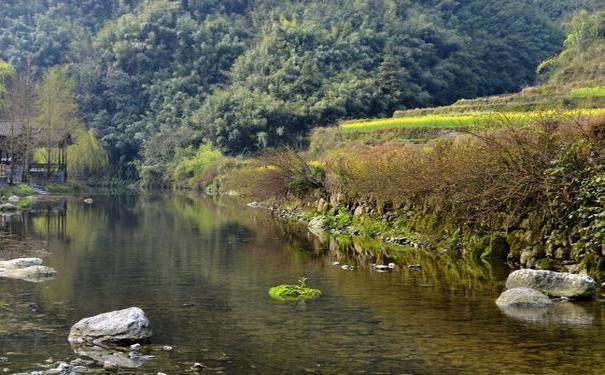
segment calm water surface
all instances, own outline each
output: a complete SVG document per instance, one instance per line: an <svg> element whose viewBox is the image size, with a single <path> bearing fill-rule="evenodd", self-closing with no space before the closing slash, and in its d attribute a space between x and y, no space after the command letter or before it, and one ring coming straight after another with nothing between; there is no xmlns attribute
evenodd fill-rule
<svg viewBox="0 0 605 375"><path fill-rule="evenodd" d="M0 364L13 372L39 369L46 359L67 360L79 358L66 341L70 326L83 317L132 306L143 307L151 320L154 336L143 352L157 356L138 369L124 369L122 373L188 373L193 362L202 362L209 367L204 373L250 374L492 374L543 373L548 374L605 373L605 305L597 301L580 304L561 303L548 313L500 311L494 303L508 271L498 262L492 264L455 261L444 254L424 254L420 251L319 240L297 227L271 218L266 212L227 203L217 203L202 197L150 195L142 196L96 196L94 205L84 205L79 198L50 203L29 214L3 218L0 257L39 256L58 271L58 278L40 284L0 279L0 356L8 357L8 363ZM308 284L324 291L320 299L303 303L279 303L266 294L270 286L295 281L303 274L309 278ZM375 261L397 261L398 269L388 273L375 273L368 265ZM332 265L336 260L357 266L355 271L346 271ZM409 270L406 264L421 263L422 270ZM160 350L164 344L176 348L170 354Z"/></svg>

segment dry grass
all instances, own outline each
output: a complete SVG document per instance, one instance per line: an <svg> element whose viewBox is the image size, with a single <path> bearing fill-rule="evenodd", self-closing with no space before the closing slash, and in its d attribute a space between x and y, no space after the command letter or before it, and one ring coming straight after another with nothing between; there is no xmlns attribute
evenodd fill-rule
<svg viewBox="0 0 605 375"><path fill-rule="evenodd" d="M506 218L523 218L540 207L546 207L551 192L564 193L565 186L553 186L546 173L565 145L579 144L576 154L578 169L594 161L591 156L595 148L600 147L599 141L605 119L601 118L584 125L576 122L545 121L530 127L509 126L487 132L467 133L452 139L437 140L426 145L398 144L345 148L325 161L330 189L344 192L353 197L370 197L400 205L413 206L416 210L452 216L467 225L488 225L490 221Z"/></svg>

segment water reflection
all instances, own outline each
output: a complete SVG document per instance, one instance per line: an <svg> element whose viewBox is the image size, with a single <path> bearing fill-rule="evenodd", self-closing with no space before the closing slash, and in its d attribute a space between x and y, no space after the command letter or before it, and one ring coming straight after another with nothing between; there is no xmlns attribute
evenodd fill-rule
<svg viewBox="0 0 605 375"><path fill-rule="evenodd" d="M44 284L27 284L12 279L1 282L0 286L0 353L12 352L9 366L13 371L31 369L49 357L66 361L82 354L92 358L100 352L74 353L66 340L70 325L84 317L131 306L140 306L149 314L154 333L152 345L144 348L144 354L156 355L135 372L186 373L194 362L202 362L209 366L208 372L246 373L465 373L535 373L536 363L546 372L561 369L569 373L599 371L604 361L595 354L605 350L602 304L571 305L570 311L529 318L500 311L494 304L507 271L505 267L476 260L452 259L450 255L328 237L323 243L304 228L274 219L264 211L190 195L174 196L152 194L138 196L96 196L93 205L85 205L78 199L63 200L1 224L13 243L28 243L5 253L11 257L35 244L49 265L57 269L59 277ZM309 277L308 285L323 290L322 298L302 304L275 303L267 294L269 286L294 281L302 275ZM385 273L373 272L370 263L397 263L395 270ZM355 271L346 271L332 265L334 261L355 265ZM166 344L175 347L169 355L157 349ZM421 269L407 269L409 264L419 264Z"/></svg>
<svg viewBox="0 0 605 375"><path fill-rule="evenodd" d="M584 307L572 302L556 302L551 306L541 307L532 307L504 306L500 308L506 316L521 321L546 326L554 324L559 325L568 325L572 326L583 325L589 325L593 323L594 318L592 314L587 311Z"/></svg>

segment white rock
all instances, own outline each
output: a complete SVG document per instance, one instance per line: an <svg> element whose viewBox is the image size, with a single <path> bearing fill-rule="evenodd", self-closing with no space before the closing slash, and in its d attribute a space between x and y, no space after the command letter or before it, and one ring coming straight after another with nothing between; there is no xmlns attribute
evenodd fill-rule
<svg viewBox="0 0 605 375"><path fill-rule="evenodd" d="M17 203L22 199L18 196L14 195L8 198L8 201L12 203Z"/></svg>
<svg viewBox="0 0 605 375"><path fill-rule="evenodd" d="M544 294L534 289L528 288L514 288L505 291L499 296L495 303L499 306L526 306L545 307L551 305L552 301Z"/></svg>
<svg viewBox="0 0 605 375"><path fill-rule="evenodd" d="M83 200L84 203L89 204L93 204L94 202L95 201L91 198L87 198Z"/></svg>
<svg viewBox="0 0 605 375"><path fill-rule="evenodd" d="M17 279L32 282L41 282L49 280L55 277L57 273L53 268L44 266L42 265L43 261L39 258L20 258L6 261L0 261L0 277L13 279Z"/></svg>
<svg viewBox="0 0 605 375"><path fill-rule="evenodd" d="M590 277L581 275L541 270L523 269L515 271L508 276L506 283L506 288L510 289L522 287L535 289L547 295L554 297L583 298L588 298L594 295L596 287L596 282Z"/></svg>
<svg viewBox="0 0 605 375"><path fill-rule="evenodd" d="M105 313L96 316L83 319L76 323L71 329L68 340L72 343L80 344L85 343L91 344L119 343L145 340L151 337L150 323L143 310L137 307L133 307L127 309Z"/></svg>
<svg viewBox="0 0 605 375"><path fill-rule="evenodd" d="M0 268L5 269L15 269L28 267L32 266L43 265L43 260L39 258L17 258L15 259L3 261L0 261Z"/></svg>

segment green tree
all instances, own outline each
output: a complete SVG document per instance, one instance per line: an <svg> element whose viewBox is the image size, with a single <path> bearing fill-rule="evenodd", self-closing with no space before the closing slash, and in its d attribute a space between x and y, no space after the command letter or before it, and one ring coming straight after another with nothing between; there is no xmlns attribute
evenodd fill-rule
<svg viewBox="0 0 605 375"><path fill-rule="evenodd" d="M65 161L66 155L54 150L58 135L65 133L71 133L83 127L78 110L73 90L73 82L68 78L66 69L63 67L51 68L38 88L36 104L36 116L33 121L36 128L41 129L48 175L50 178L53 159L60 161ZM57 153L54 159L52 153Z"/></svg>

